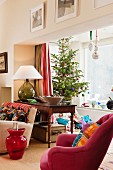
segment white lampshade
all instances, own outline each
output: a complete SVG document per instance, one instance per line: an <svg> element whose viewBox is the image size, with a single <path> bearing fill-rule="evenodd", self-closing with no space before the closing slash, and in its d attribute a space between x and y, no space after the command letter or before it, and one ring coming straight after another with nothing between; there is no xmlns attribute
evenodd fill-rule
<svg viewBox="0 0 113 170"><path fill-rule="evenodd" d="M19 80L24 79L43 79L43 78L40 74L35 68L34 66L30 65L26 65L24 66L20 66L16 73L14 74L12 78L15 80L18 80L21 79Z"/></svg>

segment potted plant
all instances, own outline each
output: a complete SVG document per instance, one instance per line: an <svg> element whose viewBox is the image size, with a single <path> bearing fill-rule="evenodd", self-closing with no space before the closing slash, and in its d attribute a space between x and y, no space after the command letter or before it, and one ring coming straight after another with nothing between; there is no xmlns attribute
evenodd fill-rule
<svg viewBox="0 0 113 170"><path fill-rule="evenodd" d="M82 93L83 96L85 91L86 92L88 89L88 82L83 82L82 80L83 76L84 78L82 70L79 69L79 64L76 60L76 55L78 51L79 50L74 50L70 49L70 41L71 37L68 38L63 38L58 41L58 44L59 50L58 54L52 54L52 62L53 66L52 67L54 72L54 76L52 77L53 89L53 94L56 95L64 96L64 100L67 101L69 101L73 98L71 97L77 96Z"/></svg>

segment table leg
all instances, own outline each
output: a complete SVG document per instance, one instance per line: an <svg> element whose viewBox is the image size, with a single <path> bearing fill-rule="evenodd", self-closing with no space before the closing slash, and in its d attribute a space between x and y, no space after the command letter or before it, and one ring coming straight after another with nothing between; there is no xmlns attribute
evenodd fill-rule
<svg viewBox="0 0 113 170"><path fill-rule="evenodd" d="M50 148L51 139L50 138L51 126L51 115L48 115L48 148Z"/></svg>
<svg viewBox="0 0 113 170"><path fill-rule="evenodd" d="M73 117L74 113L71 113L71 133L73 133Z"/></svg>

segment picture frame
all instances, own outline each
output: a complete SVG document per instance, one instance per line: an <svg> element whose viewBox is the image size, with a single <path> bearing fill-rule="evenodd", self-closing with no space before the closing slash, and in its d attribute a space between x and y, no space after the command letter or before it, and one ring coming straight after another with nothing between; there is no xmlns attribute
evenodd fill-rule
<svg viewBox="0 0 113 170"><path fill-rule="evenodd" d="M56 4L55 9L55 19L56 23L63 21L64 21L73 17L76 17L77 16L78 6L78 0L56 0L56 2L55 6Z"/></svg>
<svg viewBox="0 0 113 170"><path fill-rule="evenodd" d="M7 52L2 52L4 53L0 53L0 73L8 73L8 56Z"/></svg>
<svg viewBox="0 0 113 170"><path fill-rule="evenodd" d="M104 7L105 6L113 3L113 0L94 0L94 8L96 9L97 8Z"/></svg>
<svg viewBox="0 0 113 170"><path fill-rule="evenodd" d="M44 3L42 3L36 7L32 9L31 10L31 16L30 14L31 22L31 32L32 32L40 30L44 28Z"/></svg>

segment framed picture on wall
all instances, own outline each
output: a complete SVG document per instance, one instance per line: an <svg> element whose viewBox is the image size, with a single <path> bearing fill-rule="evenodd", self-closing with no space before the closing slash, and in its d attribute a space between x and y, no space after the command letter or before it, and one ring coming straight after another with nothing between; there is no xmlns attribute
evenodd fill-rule
<svg viewBox="0 0 113 170"><path fill-rule="evenodd" d="M73 17L76 17L77 16L78 4L78 0L56 0L56 5L55 3L56 7L56 16L55 17L56 23L59 22L69 19Z"/></svg>
<svg viewBox="0 0 113 170"><path fill-rule="evenodd" d="M0 53L0 73L8 73L8 63L7 52L2 52L4 53Z"/></svg>
<svg viewBox="0 0 113 170"><path fill-rule="evenodd" d="M113 0L94 0L94 8L99 8L110 4L113 3Z"/></svg>
<svg viewBox="0 0 113 170"><path fill-rule="evenodd" d="M31 10L31 32L37 31L44 28L44 3L41 4L36 7L32 9Z"/></svg>

